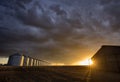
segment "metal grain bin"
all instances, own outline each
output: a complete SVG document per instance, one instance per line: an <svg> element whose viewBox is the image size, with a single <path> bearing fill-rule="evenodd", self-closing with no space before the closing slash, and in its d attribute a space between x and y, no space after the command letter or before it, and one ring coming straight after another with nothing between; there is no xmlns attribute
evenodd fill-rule
<svg viewBox="0 0 120 82"><path fill-rule="evenodd" d="M29 57L28 57L24 55L24 61L23 66L29 66Z"/></svg>
<svg viewBox="0 0 120 82"><path fill-rule="evenodd" d="M16 53L14 54L10 56L9 55L8 65L13 66L23 66L24 58L24 56L22 54Z"/></svg>

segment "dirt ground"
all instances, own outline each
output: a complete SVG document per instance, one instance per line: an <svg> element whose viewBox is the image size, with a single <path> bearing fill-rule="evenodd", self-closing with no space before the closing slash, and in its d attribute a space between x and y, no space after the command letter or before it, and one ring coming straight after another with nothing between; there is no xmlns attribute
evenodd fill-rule
<svg viewBox="0 0 120 82"><path fill-rule="evenodd" d="M49 66L33 67L9 67L5 66L7 67L0 67L0 82L85 82L85 78L87 75L88 71L88 67L71 66Z"/></svg>
<svg viewBox="0 0 120 82"><path fill-rule="evenodd" d="M118 73L114 73L98 71L90 70L89 67L85 66L47 66L31 67L15 67L5 66L1 66L0 69L0 82L120 82L120 74Z"/></svg>

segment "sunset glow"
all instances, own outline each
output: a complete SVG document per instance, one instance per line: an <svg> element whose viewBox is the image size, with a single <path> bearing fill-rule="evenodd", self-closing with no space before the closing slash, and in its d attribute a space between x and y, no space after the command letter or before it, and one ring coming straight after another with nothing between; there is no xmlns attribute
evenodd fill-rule
<svg viewBox="0 0 120 82"><path fill-rule="evenodd" d="M94 62L90 59L85 59L87 60L77 62L77 63L72 64L74 65L92 65L93 63Z"/></svg>
<svg viewBox="0 0 120 82"><path fill-rule="evenodd" d="M55 66L64 66L66 64L62 63L53 63L50 65Z"/></svg>
<svg viewBox="0 0 120 82"><path fill-rule="evenodd" d="M88 60L85 60L79 63L81 65L92 65L93 63L94 62L90 59L86 59Z"/></svg>
<svg viewBox="0 0 120 82"><path fill-rule="evenodd" d="M1 57L0 60L0 64L7 64L8 60L9 59L5 57Z"/></svg>

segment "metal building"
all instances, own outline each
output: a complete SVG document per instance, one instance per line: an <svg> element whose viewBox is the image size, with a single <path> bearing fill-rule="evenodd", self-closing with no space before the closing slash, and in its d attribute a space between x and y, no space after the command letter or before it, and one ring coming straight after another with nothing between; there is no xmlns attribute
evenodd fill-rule
<svg viewBox="0 0 120 82"><path fill-rule="evenodd" d="M92 61L94 62L93 68L106 71L116 72L120 72L120 46L111 46L106 45L102 46L100 50L92 57Z"/></svg>
<svg viewBox="0 0 120 82"><path fill-rule="evenodd" d="M24 56L22 54L16 53L14 54L10 56L9 55L8 65L13 66L23 66L24 58Z"/></svg>

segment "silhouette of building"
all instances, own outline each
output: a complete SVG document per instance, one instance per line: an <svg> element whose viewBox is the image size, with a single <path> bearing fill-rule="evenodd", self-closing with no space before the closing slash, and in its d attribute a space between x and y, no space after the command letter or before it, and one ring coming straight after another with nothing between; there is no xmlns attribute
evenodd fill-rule
<svg viewBox="0 0 120 82"><path fill-rule="evenodd" d="M120 46L113 46L106 45L102 46L100 50L92 57L92 59L94 63L93 68L106 71L119 72L120 72Z"/></svg>

